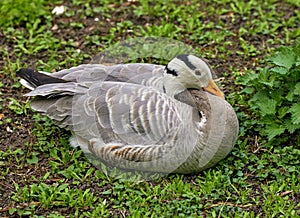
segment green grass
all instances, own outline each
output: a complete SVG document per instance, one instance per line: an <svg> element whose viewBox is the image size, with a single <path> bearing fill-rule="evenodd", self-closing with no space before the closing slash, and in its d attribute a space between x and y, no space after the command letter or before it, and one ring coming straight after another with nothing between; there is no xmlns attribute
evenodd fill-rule
<svg viewBox="0 0 300 218"><path fill-rule="evenodd" d="M137 2L83 0L21 1L1 0L0 5L0 63L2 67L0 71L0 127L1 131L0 146L0 216L7 217L176 217L300 217L300 188L299 101L299 65L300 5L298 0L280 1L276 0L264 1L255 0L245 1L230 0L212 1L156 1L141 0ZM58 70L89 62L95 55L123 40L143 36L165 37L186 43L209 60L217 75L223 78L220 82L228 100L236 110L240 124L240 134L236 145L230 155L216 166L198 174L189 176L171 175L151 181L132 182L121 178L117 179L94 167L79 149L71 148L68 142L69 133L55 126L48 118L31 111L28 100L20 94L26 92L17 81L15 74L16 70L22 67L32 67L45 71ZM63 15L51 15L52 8L64 4L68 8ZM149 47L142 46L138 51L146 52ZM155 61L157 60L144 58L140 61Z"/></svg>

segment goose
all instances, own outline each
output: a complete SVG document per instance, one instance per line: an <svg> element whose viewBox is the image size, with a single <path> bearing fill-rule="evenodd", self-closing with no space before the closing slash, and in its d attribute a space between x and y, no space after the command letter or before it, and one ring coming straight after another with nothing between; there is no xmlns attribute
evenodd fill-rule
<svg viewBox="0 0 300 218"><path fill-rule="evenodd" d="M213 166L228 155L232 149L237 139L239 126L236 114L230 104L224 99L224 95L212 79L212 69L204 59L189 54L175 56L166 66L142 63L118 64L108 66L100 64L84 64L52 73L23 68L16 73L21 78L20 83L31 90L24 96L34 97L31 102L32 109L48 116L59 126L71 131L70 144L74 147L79 146L85 154L91 155L102 163L122 169L135 170L144 172L173 173L190 174L199 172Z"/></svg>

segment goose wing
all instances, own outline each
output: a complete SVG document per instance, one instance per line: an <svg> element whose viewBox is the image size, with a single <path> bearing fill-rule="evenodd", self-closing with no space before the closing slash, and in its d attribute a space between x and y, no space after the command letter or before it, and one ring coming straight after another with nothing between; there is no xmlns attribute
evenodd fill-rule
<svg viewBox="0 0 300 218"><path fill-rule="evenodd" d="M88 86L92 85L96 81L108 81L123 82L137 84L154 87L159 90L163 90L162 85L162 80L161 80L164 68L164 66L152 64L145 64L138 63L134 64L121 64L109 66L98 64L85 64L75 67L50 74L51 76L68 81L84 84Z"/></svg>
<svg viewBox="0 0 300 218"><path fill-rule="evenodd" d="M88 87L74 82L42 85L26 95L31 96L43 97L32 100L32 108L45 114L55 121L60 126L74 131L73 143L78 145L86 152L91 152L99 158L108 163L115 163L116 160L122 160L129 161L130 164L138 162L147 162L160 159L166 160L165 155L171 155L174 163L168 165L172 167L177 166L175 163L182 163L177 156L186 157L185 153L190 153L192 150L192 145L189 149L189 142L197 142L198 136L193 130L195 121L199 121L198 113L196 109L172 98L152 87L121 82L103 81L94 83ZM164 166L165 164L156 164L155 170L158 170L156 166ZM125 168L131 167L127 165Z"/></svg>

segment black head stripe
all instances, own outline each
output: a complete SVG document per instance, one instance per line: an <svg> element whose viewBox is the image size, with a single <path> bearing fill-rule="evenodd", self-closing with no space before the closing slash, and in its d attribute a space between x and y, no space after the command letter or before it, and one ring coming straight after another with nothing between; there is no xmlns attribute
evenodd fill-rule
<svg viewBox="0 0 300 218"><path fill-rule="evenodd" d="M196 69L196 65L195 67L190 61L189 62L188 55L182 54L184 55L180 55L176 57L178 59L184 62L190 69L195 70Z"/></svg>
<svg viewBox="0 0 300 218"><path fill-rule="evenodd" d="M167 67L166 66L165 71L167 74L170 74L174 76L178 76L178 74L175 70L171 70Z"/></svg>

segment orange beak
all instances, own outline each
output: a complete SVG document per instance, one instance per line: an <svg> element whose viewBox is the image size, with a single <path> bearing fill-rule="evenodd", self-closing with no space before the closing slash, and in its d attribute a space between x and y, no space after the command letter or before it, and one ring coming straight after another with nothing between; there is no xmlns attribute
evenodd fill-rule
<svg viewBox="0 0 300 218"><path fill-rule="evenodd" d="M214 95L221 97L223 99L225 99L223 92L222 92L212 79L210 79L207 87L203 88L207 91Z"/></svg>

